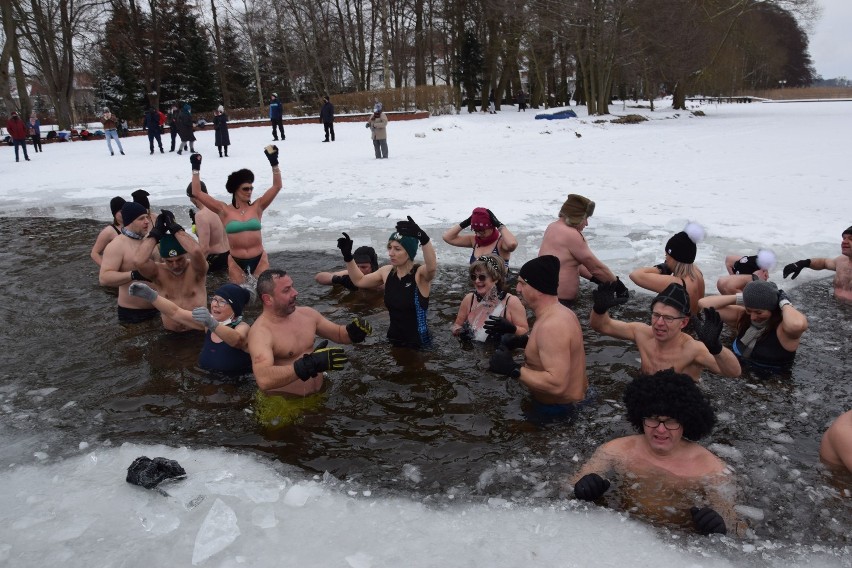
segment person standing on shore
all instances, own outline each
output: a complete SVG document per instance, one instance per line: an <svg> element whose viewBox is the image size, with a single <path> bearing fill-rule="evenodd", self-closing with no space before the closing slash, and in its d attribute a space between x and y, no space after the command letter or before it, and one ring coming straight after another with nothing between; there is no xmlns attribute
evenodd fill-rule
<svg viewBox="0 0 852 568"><path fill-rule="evenodd" d="M154 155L154 141L156 140L161 154L164 153L160 131L160 119L159 112L150 105L145 112L143 122L143 130L146 130L149 142L150 155Z"/></svg>
<svg viewBox="0 0 852 568"><path fill-rule="evenodd" d="M193 130L193 122L191 112L191 107L188 103L184 105L178 117L178 132L181 139L181 146L178 150L177 154L180 155L185 148L187 141L189 145L189 150L191 153L195 153L194 146L194 142L196 139Z"/></svg>
<svg viewBox="0 0 852 568"><path fill-rule="evenodd" d="M34 113L30 118L27 126L29 135L32 141L33 147L36 152L42 152L40 129L40 121Z"/></svg>
<svg viewBox="0 0 852 568"><path fill-rule="evenodd" d="M179 111L177 105L172 105L172 106L167 116L167 118L169 125L171 141L171 147L170 152L175 152L176 139L178 136L178 125Z"/></svg>
<svg viewBox="0 0 852 568"><path fill-rule="evenodd" d="M366 124L367 128L371 129L371 136L373 143L375 155L376 159L388 159L387 130L388 119L383 111L383 107L381 103L377 103L374 107L374 112Z"/></svg>
<svg viewBox="0 0 852 568"><path fill-rule="evenodd" d="M330 101L328 96L325 96L323 105L320 112L320 119L323 125L325 134L325 138L322 142L329 142L329 135L332 142L335 140L334 125L334 114L335 110L334 106Z"/></svg>
<svg viewBox="0 0 852 568"><path fill-rule="evenodd" d="M278 133L280 130L281 140L286 140L283 127L283 106L278 97L277 93L272 93L269 108L269 114L272 127L273 141L279 140Z"/></svg>
<svg viewBox="0 0 852 568"><path fill-rule="evenodd" d="M118 118L112 115L109 108L103 108L102 122L104 129L104 133L108 146L111 155L114 155L111 140L115 140L121 154L121 155L125 155L118 135Z"/></svg>
<svg viewBox="0 0 852 568"><path fill-rule="evenodd" d="M214 113L215 144L218 150L220 157L223 157L223 149L224 151L224 156L228 157L228 147L230 144L228 125L228 117L224 110L224 108L221 104Z"/></svg>
<svg viewBox="0 0 852 568"><path fill-rule="evenodd" d="M26 142L26 128L24 122L21 120L16 111L12 111L11 116L7 122L6 127L11 137L15 152L16 163L19 161L19 147L22 147L25 159L25 161L30 161L27 153Z"/></svg>

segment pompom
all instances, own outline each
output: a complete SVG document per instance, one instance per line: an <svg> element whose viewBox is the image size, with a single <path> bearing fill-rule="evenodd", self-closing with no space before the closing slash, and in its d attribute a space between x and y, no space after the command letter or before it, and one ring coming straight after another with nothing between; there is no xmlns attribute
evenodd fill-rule
<svg viewBox="0 0 852 568"><path fill-rule="evenodd" d="M769 249L760 249L757 254L757 264L760 269L764 269L770 271L776 266L777 260L775 253Z"/></svg>
<svg viewBox="0 0 852 568"><path fill-rule="evenodd" d="M703 241L705 237L705 231L703 227L699 223L689 221L683 231L688 235L690 239L693 243L697 244Z"/></svg>

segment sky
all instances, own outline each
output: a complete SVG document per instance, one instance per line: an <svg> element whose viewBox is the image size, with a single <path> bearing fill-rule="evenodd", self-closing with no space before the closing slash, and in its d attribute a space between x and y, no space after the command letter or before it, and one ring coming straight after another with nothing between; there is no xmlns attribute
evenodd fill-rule
<svg viewBox="0 0 852 568"><path fill-rule="evenodd" d="M852 25L852 3L848 0L816 0L822 8L822 15L816 23L810 36L809 50L817 72L825 79L837 78L842 76L852 80L852 44L849 40L849 30Z"/></svg>
<svg viewBox="0 0 852 568"><path fill-rule="evenodd" d="M363 122L336 124L337 142L324 144L321 124L286 126L287 141L279 142L284 188L263 217L263 239L268 250L306 249L333 252L341 230L381 251L396 222L409 214L436 240L439 265L464 264L470 252L440 242L441 231L469 216L473 207L486 206L519 237L520 247L511 260L515 268L536 255L541 236L569 193L581 193L598 203L585 234L594 252L633 288L626 276L633 268L662 262L664 242L690 220L703 224L707 233L696 257L712 292L727 253L754 254L759 246L774 249L780 261L769 277L780 282L783 264L803 257L839 255L841 232L851 224L849 202L852 101L693 105L706 116L672 110L661 100L656 111L613 105L613 114L640 113L650 120L636 125L610 124L609 117L560 120L534 120L537 111L464 114L409 121L389 117L389 160L376 160ZM539 509L496 501L441 510L342 486L297 470L283 470L251 456L224 450L135 446L91 447L82 439L77 458L55 461L41 452L0 474L0 564L25 549L28 565L189 565L212 566L281 565L284 550L289 565L367 568L382 566L503 566L628 565L728 566L695 544L676 543L617 513L563 502ZM109 220L109 199L145 187L154 208L169 207L188 224L185 188L192 175L188 155L149 153L146 137L124 138L125 156L110 156L104 140L47 145L28 162L15 163L11 147L0 148L0 216L32 215ZM217 157L211 130L199 132L196 147L204 154L201 173L212 195L225 200L224 181L229 172L247 166L256 173L255 194L267 188L272 176L261 148L272 142L269 127L232 128L230 158ZM165 487L166 494L140 491L122 481L127 463L140 455L169 455L187 468L188 480ZM807 270L794 282L784 281L785 288L832 275ZM600 535L617 534L619 540L599 547Z"/></svg>

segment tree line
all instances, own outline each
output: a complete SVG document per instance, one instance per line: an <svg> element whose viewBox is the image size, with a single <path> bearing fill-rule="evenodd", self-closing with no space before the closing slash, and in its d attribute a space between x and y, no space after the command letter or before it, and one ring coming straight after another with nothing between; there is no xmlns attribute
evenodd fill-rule
<svg viewBox="0 0 852 568"><path fill-rule="evenodd" d="M197 111L208 111L223 103L226 108L256 108L261 116L272 91L286 102L317 101L322 95L412 86L449 85L455 87L456 107L472 111L493 92L498 104L523 91L532 107L566 105L572 100L587 107L589 114L606 114L614 97L652 100L663 93L673 95L675 108L684 108L688 94L729 95L745 90L805 86L816 80L804 26L818 14L813 0L379 0L0 0L2 27L0 59L0 99L7 109L16 108L27 115L38 103L53 110L60 127L67 128L89 110L75 107L75 93L82 73L92 78L93 99L120 114L138 115L146 107L188 102ZM40 83L47 101L30 101L28 84Z"/></svg>

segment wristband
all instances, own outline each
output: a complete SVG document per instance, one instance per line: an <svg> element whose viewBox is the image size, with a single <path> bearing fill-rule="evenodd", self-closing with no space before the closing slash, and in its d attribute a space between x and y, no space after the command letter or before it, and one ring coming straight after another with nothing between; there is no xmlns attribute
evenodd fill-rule
<svg viewBox="0 0 852 568"><path fill-rule="evenodd" d="M779 308L780 309L788 305L792 305L792 303L790 300L786 299L782 299L778 304Z"/></svg>
<svg viewBox="0 0 852 568"><path fill-rule="evenodd" d="M740 306L744 306L743 295L741 292L735 295L736 299L736 305Z"/></svg>
<svg viewBox="0 0 852 568"><path fill-rule="evenodd" d="M192 175L200 175L200 170L192 170Z"/></svg>

